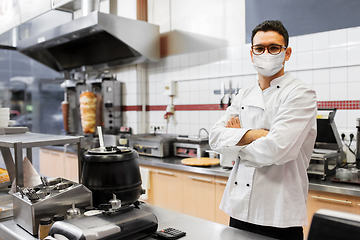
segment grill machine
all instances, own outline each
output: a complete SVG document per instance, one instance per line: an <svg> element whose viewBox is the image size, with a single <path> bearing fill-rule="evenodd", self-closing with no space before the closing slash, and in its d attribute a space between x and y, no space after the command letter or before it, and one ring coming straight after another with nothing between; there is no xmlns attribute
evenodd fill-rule
<svg viewBox="0 0 360 240"><path fill-rule="evenodd" d="M321 180L325 180L327 177L335 174L336 166L342 163L342 161L346 158L345 154L342 149L343 146L337 129L335 123L334 118L336 113L336 109L317 109L321 114L317 115L317 136L313 152L308 169L307 170L309 176L317 176L321 178Z"/></svg>

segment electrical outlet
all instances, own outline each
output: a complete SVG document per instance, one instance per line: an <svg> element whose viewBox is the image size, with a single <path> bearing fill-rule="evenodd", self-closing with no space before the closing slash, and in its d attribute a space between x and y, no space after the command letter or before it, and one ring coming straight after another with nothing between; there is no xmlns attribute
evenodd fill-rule
<svg viewBox="0 0 360 240"><path fill-rule="evenodd" d="M164 133L166 132L165 125L157 124L153 124L155 125L150 125L150 133Z"/></svg>
<svg viewBox="0 0 360 240"><path fill-rule="evenodd" d="M353 134L353 138L352 141L356 141L357 132L356 134L356 132L348 131L344 131L346 132L341 132L345 134L345 139L343 140L348 141L350 141L350 135ZM340 137L341 139L341 135L340 133Z"/></svg>

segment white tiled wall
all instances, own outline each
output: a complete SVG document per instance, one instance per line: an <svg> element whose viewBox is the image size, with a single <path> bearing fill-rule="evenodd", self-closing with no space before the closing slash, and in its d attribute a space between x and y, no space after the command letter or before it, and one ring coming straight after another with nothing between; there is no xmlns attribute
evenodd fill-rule
<svg viewBox="0 0 360 240"><path fill-rule="evenodd" d="M240 87L245 87L255 83L257 79L257 74L252 65L250 58L250 43L238 46L232 46L225 48L166 57L155 63L147 63L147 85L145 93L140 92L136 85L140 84L139 79L136 75L137 67L127 67L118 69L118 79L124 82L124 105L137 105L141 103L135 98L142 94L146 96L146 105L166 105L171 103L170 97L162 94L163 81L168 80L176 81L176 94L173 101L175 105L192 104L219 104L219 95L214 95L214 90L220 89L220 83L224 82L227 89L231 80L233 88ZM360 27L351 28L294 37L290 38L290 46L293 50L292 56L285 66L285 70L291 71L294 76L304 81L316 90L319 101L349 100L360 100ZM225 111L177 111L168 124L168 133L196 135L202 126L209 130ZM335 119L339 132L356 133L356 118L360 117L360 110L338 110ZM166 111L151 111L146 114L146 128L149 132L149 124L161 124L166 125L166 121L163 117ZM136 112L125 112L124 123L139 130L140 119L136 119Z"/></svg>

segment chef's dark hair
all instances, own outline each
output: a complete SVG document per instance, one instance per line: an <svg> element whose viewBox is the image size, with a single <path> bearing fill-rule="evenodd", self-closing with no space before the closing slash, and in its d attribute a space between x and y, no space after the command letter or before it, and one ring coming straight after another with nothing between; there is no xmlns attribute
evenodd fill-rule
<svg viewBox="0 0 360 240"><path fill-rule="evenodd" d="M289 39L288 31L287 30L284 26L281 21L277 20L266 20L258 25L253 29L251 38L251 42L253 45L253 39L255 35L258 31L264 31L262 32L273 31L277 32L284 37L285 47L288 47Z"/></svg>

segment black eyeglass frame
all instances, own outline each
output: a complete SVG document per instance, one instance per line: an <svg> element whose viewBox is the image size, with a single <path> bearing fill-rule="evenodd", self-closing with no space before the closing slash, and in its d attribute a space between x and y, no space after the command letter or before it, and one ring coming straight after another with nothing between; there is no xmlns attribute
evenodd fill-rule
<svg viewBox="0 0 360 240"><path fill-rule="evenodd" d="M287 47L277 44L270 44L269 46L257 45L255 45L251 46L252 53L256 55L262 55L265 51L267 48L268 53L272 55L276 55L280 54L282 49L285 49L286 51ZM280 47L280 51L277 53L270 53L269 48L270 47L272 46L276 46ZM253 48L255 47L264 47L264 50L259 54L255 53Z"/></svg>

